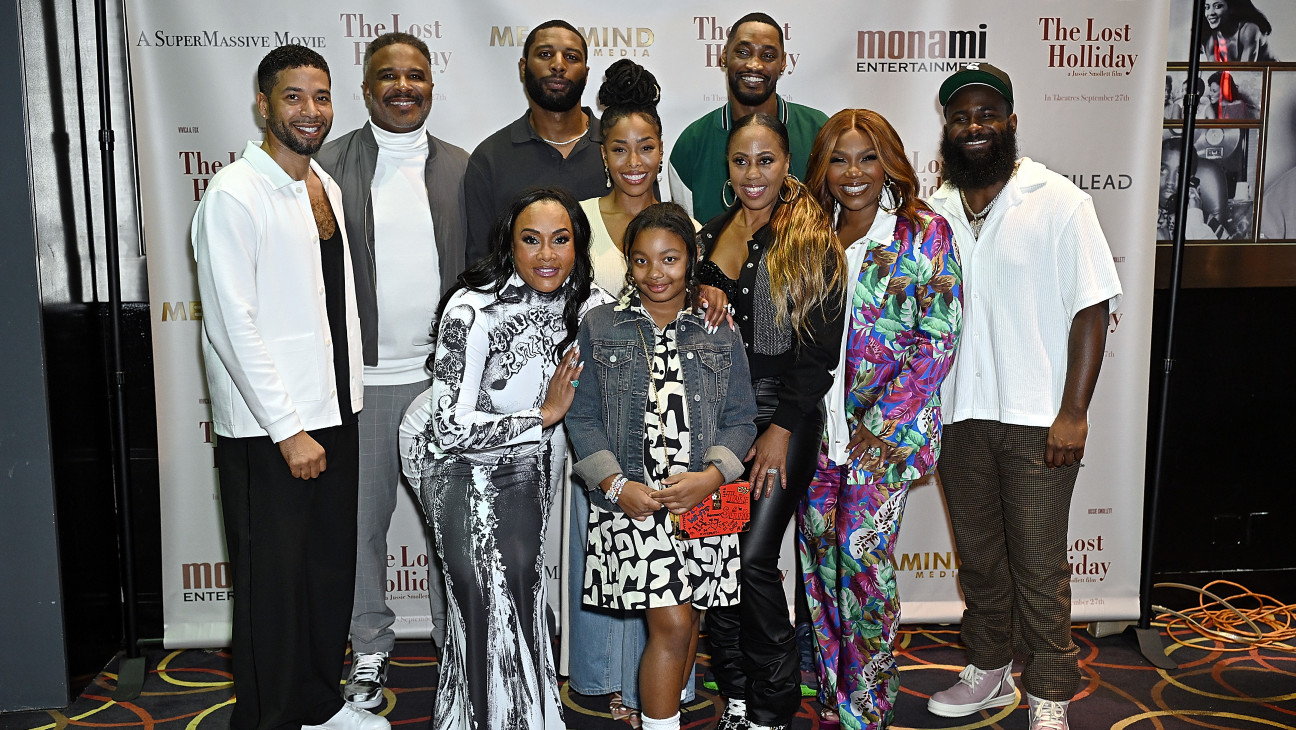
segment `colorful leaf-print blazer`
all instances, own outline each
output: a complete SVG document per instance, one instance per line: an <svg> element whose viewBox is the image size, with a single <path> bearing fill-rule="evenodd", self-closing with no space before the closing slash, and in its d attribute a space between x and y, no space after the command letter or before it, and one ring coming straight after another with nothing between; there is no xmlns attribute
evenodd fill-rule
<svg viewBox="0 0 1296 730"><path fill-rule="evenodd" d="M940 387L952 364L962 324L962 277L952 232L945 219L924 210L918 214L921 227L899 216L890 242L867 242L870 248L853 283L845 351L845 420L851 432L861 423L890 446L881 453L867 453L847 466L851 482L896 482L917 479L933 471L941 448Z"/></svg>

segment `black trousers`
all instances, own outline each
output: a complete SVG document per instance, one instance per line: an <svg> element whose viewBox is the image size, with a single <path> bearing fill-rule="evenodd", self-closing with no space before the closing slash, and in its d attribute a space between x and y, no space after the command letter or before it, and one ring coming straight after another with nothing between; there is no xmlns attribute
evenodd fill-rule
<svg viewBox="0 0 1296 730"><path fill-rule="evenodd" d="M750 530L740 536L742 597L739 606L708 609L706 621L712 656L713 673L721 693L728 698L746 700L748 720L764 725L788 725L801 705L799 655L777 564L786 530L813 477L825 422L822 411L804 418L791 433L786 464L787 489L774 488L769 496L752 502ZM756 423L761 434L767 429L777 404L777 391L782 382L771 378L754 382L758 411Z"/></svg>
<svg viewBox="0 0 1296 730"><path fill-rule="evenodd" d="M284 730L324 723L342 708L340 689L354 589L358 468L358 432L355 423L309 432L325 450L327 466L319 478L308 480L293 478L278 446L267 437L218 438L216 457L226 541L234 577L232 653L234 691L237 699L229 725L235 730Z"/></svg>

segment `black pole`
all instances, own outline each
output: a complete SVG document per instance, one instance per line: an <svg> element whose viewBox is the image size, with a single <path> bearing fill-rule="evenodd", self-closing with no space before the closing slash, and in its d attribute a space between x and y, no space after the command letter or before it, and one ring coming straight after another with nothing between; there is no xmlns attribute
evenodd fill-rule
<svg viewBox="0 0 1296 730"><path fill-rule="evenodd" d="M1198 34L1201 14L1199 9L1194 11L1191 25L1189 47L1189 65L1183 101L1183 119L1178 176L1178 202L1173 231L1171 274L1162 377L1162 390L1156 430L1153 474L1146 505L1140 588L1140 617L1135 632L1143 656L1153 665L1167 669L1177 668L1177 663L1166 655L1158 632L1151 627L1151 594L1153 586L1153 562L1166 447L1166 435L1172 371L1174 363L1173 352L1175 317L1182 276L1182 263L1185 240L1185 223L1189 206L1190 153L1195 126L1195 114L1200 100L1197 87L1200 59Z"/></svg>
<svg viewBox="0 0 1296 730"><path fill-rule="evenodd" d="M95 0L95 13L100 119L99 138L103 181L104 222L109 310L110 389L113 406L112 423L113 459L117 502L125 657L119 666L117 687L112 697L119 702L139 697L144 677L144 662L138 646L137 603L134 569L133 534L126 407L126 376L123 364L121 337L121 296L114 156L114 134L112 125L106 6L105 0Z"/></svg>

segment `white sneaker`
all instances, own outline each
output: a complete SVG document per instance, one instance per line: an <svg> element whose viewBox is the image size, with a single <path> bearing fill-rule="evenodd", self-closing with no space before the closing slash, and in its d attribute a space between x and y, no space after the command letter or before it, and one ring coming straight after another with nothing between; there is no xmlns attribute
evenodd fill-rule
<svg viewBox="0 0 1296 730"><path fill-rule="evenodd" d="M303 725L301 730L390 730L390 724L387 719L346 703L334 716L324 723L319 725Z"/></svg>
<svg viewBox="0 0 1296 730"><path fill-rule="evenodd" d="M962 717L984 709L1008 705L1017 703L1017 695L1011 672L1011 664L995 670L982 670L969 663L960 673L959 681L949 688L933 694L928 703L928 709L933 714L944 717Z"/></svg>
<svg viewBox="0 0 1296 730"><path fill-rule="evenodd" d="M374 652L372 653L354 653L349 677L342 691L344 701L356 707L366 709L376 707L382 703L384 686L387 678L388 662L388 652Z"/></svg>
<svg viewBox="0 0 1296 730"><path fill-rule="evenodd" d="M1067 709L1070 701L1054 701L1044 700L1027 693L1030 722L1029 726L1030 730L1069 730L1067 718Z"/></svg>

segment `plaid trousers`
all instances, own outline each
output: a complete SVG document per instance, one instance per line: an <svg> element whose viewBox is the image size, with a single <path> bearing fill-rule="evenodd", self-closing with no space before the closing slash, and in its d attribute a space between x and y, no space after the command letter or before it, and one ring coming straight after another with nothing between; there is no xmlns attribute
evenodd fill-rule
<svg viewBox="0 0 1296 730"><path fill-rule="evenodd" d="M1007 424L985 420L967 420L944 425L942 454L938 467L959 555L959 581L966 603L961 633L969 662L986 671L1010 664L1015 650L1027 656L1021 680L1027 692L1048 701L1071 700L1078 686L1078 650L1071 637L1071 575L1067 555L1068 523L1071 498L1080 464L1052 469L1044 461L1048 428Z"/></svg>

